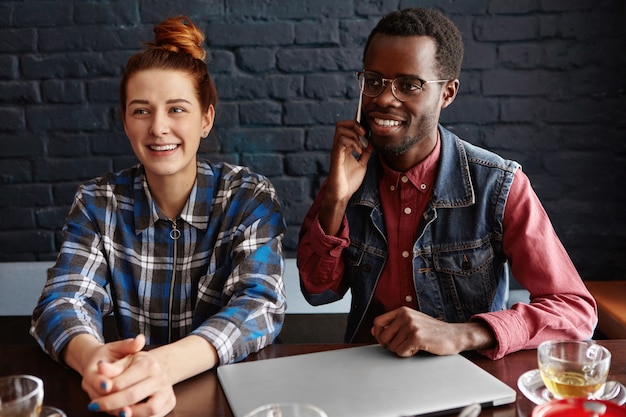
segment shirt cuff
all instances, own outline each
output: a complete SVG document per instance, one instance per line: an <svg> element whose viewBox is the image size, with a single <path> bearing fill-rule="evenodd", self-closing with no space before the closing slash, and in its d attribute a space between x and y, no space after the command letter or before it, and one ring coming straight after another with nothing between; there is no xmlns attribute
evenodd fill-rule
<svg viewBox="0 0 626 417"><path fill-rule="evenodd" d="M327 235L322 228L318 216L312 224L310 237L311 241L311 247L316 255L323 257L330 256L336 258L340 257L344 248L348 247L350 243L349 236L349 230L347 220L344 214L344 216L338 236Z"/></svg>
<svg viewBox="0 0 626 417"><path fill-rule="evenodd" d="M493 349L478 350L479 353L493 360L502 358L507 354L524 348L529 338L528 330L520 315L514 310L504 310L496 312L478 314L472 317L470 321L483 321L491 328L495 336L497 344Z"/></svg>

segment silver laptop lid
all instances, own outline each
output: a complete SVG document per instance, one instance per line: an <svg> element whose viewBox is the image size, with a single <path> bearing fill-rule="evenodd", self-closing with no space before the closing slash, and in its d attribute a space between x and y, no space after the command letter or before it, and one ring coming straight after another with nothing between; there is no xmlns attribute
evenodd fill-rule
<svg viewBox="0 0 626 417"><path fill-rule="evenodd" d="M240 417L258 406L274 402L299 402L313 404L324 410L331 417L391 417L444 414L454 412L472 403L479 403L484 407L501 405L514 402L517 394L514 390L461 355L439 356L419 354L410 358L401 358L376 344L322 352L220 366L217 370L218 376L234 415Z"/></svg>

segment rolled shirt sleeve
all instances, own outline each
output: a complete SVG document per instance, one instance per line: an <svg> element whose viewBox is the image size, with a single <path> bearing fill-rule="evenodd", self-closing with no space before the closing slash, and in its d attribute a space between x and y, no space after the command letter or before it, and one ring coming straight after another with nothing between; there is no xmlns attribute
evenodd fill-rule
<svg viewBox="0 0 626 417"><path fill-rule="evenodd" d="M530 303L518 303L508 310L479 314L473 317L474 320L482 320L492 328L498 343L494 349L482 351L484 355L496 359L516 350L535 348L544 340L556 338L586 339L591 337L597 322L596 302L590 294L558 237L542 205L532 189L529 178L519 169L515 175L505 210L503 243L505 253L510 260L512 273L518 282L530 292Z"/></svg>

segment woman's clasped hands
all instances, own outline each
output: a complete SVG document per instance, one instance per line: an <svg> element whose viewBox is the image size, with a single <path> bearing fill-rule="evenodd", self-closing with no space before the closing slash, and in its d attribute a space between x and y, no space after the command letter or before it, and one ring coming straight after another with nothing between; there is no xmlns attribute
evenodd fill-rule
<svg viewBox="0 0 626 417"><path fill-rule="evenodd" d="M89 395L91 402L87 408L91 411L99 411L122 417L162 416L174 408L176 401L172 384L168 379L165 364L158 360L157 356L149 351L143 351L145 344L145 338L142 334L132 339L128 339L104 344L91 350L86 359L87 365L84 369L82 387Z"/></svg>

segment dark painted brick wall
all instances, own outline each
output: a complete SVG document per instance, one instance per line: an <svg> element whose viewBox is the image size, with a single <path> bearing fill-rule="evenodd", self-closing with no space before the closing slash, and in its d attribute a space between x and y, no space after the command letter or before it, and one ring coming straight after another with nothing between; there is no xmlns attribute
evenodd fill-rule
<svg viewBox="0 0 626 417"><path fill-rule="evenodd" d="M207 32L213 59L210 68L221 94L216 127L201 151L206 157L244 164L270 177L281 195L290 229L286 239L287 254L294 256L299 225L329 167L328 156L336 120L353 117L358 92L353 71L359 70L363 43L379 17L398 8L419 5L439 7L458 24L465 38L466 52L460 94L455 103L443 112L442 123L464 138L522 163L565 245L585 279L626 278L626 193L623 179L626 173L626 64L626 24L624 0L466 0L462 1L348 0L316 0L70 1L1 1L0 8L0 261L53 260L58 249L59 231L78 183L109 170L118 170L136 162L122 130L117 108L118 81L126 59L151 38L153 25L171 15L187 14Z"/></svg>

